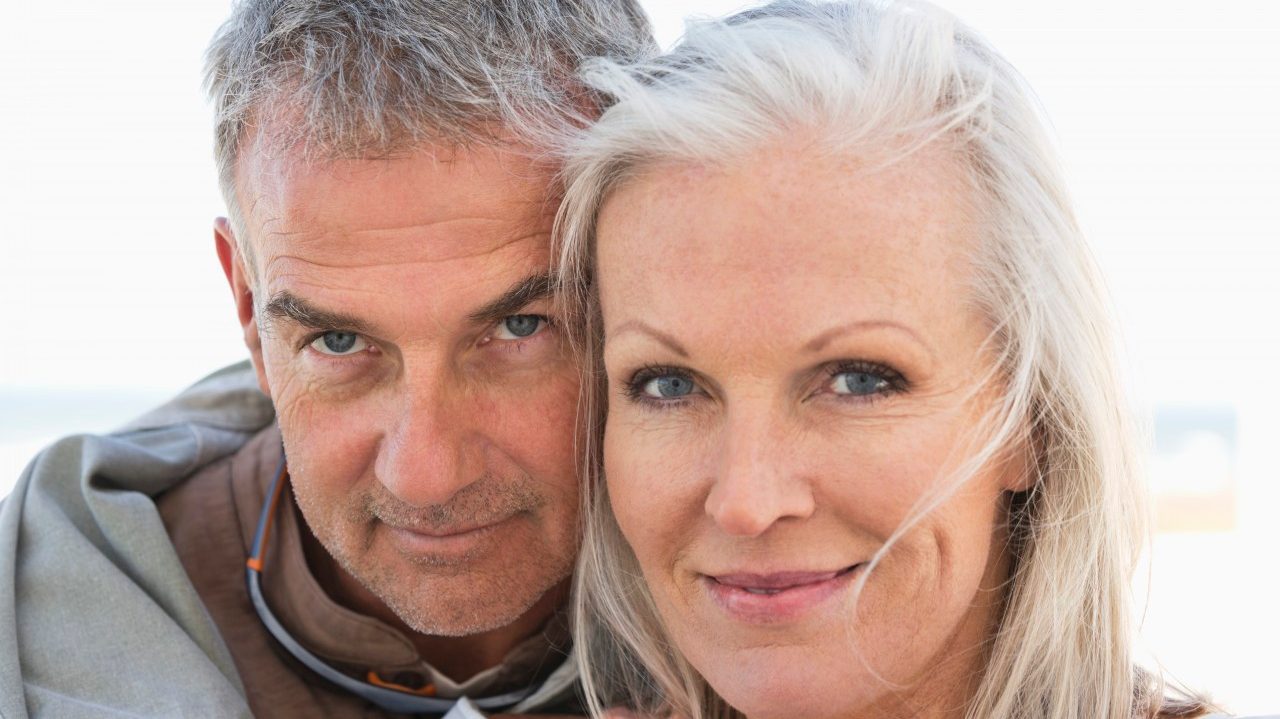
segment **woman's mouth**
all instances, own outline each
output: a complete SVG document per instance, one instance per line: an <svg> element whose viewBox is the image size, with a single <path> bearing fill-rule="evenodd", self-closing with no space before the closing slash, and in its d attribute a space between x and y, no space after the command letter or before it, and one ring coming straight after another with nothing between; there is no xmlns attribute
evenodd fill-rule
<svg viewBox="0 0 1280 719"><path fill-rule="evenodd" d="M703 584L713 601L734 619L750 623L776 623L796 620L823 604L850 585L859 568L865 565L861 563L836 570L816 572L809 571L776 572L764 574L737 572L703 576Z"/></svg>

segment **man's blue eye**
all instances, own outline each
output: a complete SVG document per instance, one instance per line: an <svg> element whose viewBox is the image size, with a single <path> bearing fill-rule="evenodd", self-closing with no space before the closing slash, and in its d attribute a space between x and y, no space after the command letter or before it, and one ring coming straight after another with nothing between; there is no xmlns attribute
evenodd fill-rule
<svg viewBox="0 0 1280 719"><path fill-rule="evenodd" d="M646 396L664 399L682 397L693 393L695 386L690 378L677 375L665 375L651 379L644 383L642 391Z"/></svg>
<svg viewBox="0 0 1280 719"><path fill-rule="evenodd" d="M536 334L547 322L545 316L530 314L508 316L502 320L495 335L498 339L509 340L525 338Z"/></svg>
<svg viewBox="0 0 1280 719"><path fill-rule="evenodd" d="M855 372L842 372L834 376L831 386L833 393L841 395L866 396L880 393L890 389L891 385L890 381L875 373L854 371Z"/></svg>
<svg viewBox="0 0 1280 719"><path fill-rule="evenodd" d="M311 347L322 354L344 356L367 349L367 343L359 334L341 331L329 331L319 336L311 343Z"/></svg>

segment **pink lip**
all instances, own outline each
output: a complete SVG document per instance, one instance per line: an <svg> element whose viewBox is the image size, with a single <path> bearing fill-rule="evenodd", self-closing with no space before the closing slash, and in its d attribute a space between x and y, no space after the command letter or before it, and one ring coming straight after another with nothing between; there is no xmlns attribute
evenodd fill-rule
<svg viewBox="0 0 1280 719"><path fill-rule="evenodd" d="M745 573L730 573L718 575L704 575L703 582L713 601L734 618L749 623L776 623L799 619L808 612L815 609L848 586L863 564L859 564L844 569L821 572L799 571L763 574Z"/></svg>

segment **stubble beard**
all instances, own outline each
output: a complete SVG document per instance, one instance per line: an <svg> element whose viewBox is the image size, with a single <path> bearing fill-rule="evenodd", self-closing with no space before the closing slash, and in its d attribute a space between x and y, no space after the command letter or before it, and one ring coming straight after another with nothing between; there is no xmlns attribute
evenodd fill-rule
<svg viewBox="0 0 1280 719"><path fill-rule="evenodd" d="M445 560L436 557L395 554L396 562L385 560L386 553L396 551L375 538L380 524L440 531L453 527L529 521L550 501L535 490L533 480L526 476L507 481L486 475L457 493L447 504L419 508L403 503L375 482L373 489L352 497L346 510L316 512L308 492L295 492L299 507L314 535L343 570L384 603L406 626L424 635L458 637L492 631L514 623L549 591L571 575L574 561L573 547L555 547L542 540L535 545L521 540L525 534L508 535L507 546L489 547ZM510 532L510 527L498 526L493 531Z"/></svg>

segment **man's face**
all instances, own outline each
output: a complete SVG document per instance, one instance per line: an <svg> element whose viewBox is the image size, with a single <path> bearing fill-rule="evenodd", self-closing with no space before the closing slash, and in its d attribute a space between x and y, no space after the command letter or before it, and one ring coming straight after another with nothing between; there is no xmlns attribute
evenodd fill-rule
<svg viewBox="0 0 1280 719"><path fill-rule="evenodd" d="M569 575L575 554L578 492L572 452L577 373L551 312L548 294L549 235L554 203L547 201L551 175L510 149L417 151L394 159L305 163L286 154L246 151L237 176L238 194L256 270L254 281L247 281L244 257L225 239L221 247L261 382L275 404L297 502L315 537L350 575L415 631L436 635L466 635L510 625Z"/></svg>

